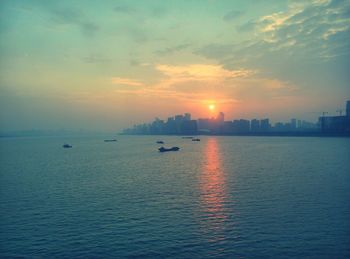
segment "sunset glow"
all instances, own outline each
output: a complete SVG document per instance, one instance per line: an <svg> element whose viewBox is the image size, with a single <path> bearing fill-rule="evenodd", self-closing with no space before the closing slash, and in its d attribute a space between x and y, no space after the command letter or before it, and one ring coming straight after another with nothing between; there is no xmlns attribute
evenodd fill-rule
<svg viewBox="0 0 350 259"><path fill-rule="evenodd" d="M243 118L251 119L268 117L272 120L294 118L316 121L319 114L311 112L318 111L336 112L349 96L348 69L350 65L348 34L350 29L349 1L272 1L232 0L212 1L104 1L103 5L96 1L2 1L0 10L1 24L1 44L0 105L2 130L73 128L78 129L83 128L118 131L137 122L152 120L156 117L166 118L189 111L194 118L213 116L218 112L225 112L225 119L231 120Z"/></svg>

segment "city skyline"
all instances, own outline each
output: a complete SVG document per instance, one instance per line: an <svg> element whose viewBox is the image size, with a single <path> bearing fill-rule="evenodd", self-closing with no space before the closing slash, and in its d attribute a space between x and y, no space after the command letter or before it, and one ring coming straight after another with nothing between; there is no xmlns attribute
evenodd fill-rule
<svg viewBox="0 0 350 259"><path fill-rule="evenodd" d="M350 64L350 2L337 0L292 1L284 0L255 1L251 0L227 1L104 1L102 5L96 1L5 1L0 3L0 54L1 58L0 101L1 130L52 129L67 129L120 130L139 121L148 121L157 116L163 117L188 111L195 117L209 117L218 111L223 111L231 119L268 117L275 121L283 121L293 117L314 121L324 112L335 115L345 100L349 99L350 93L348 68Z"/></svg>
<svg viewBox="0 0 350 259"><path fill-rule="evenodd" d="M330 116L325 112L319 117L317 122L310 122L292 117L288 122L282 122L278 121L273 123L269 118L256 118L252 119L238 118L231 120L225 120L225 114L219 111L215 117L193 119L190 113L179 114L168 117L166 120L156 117L153 122L147 122L136 124L130 128L123 129L123 134L148 135L195 135L199 134L210 135L272 135L284 133L291 135L315 134L338 135L348 136L350 133L350 101L346 101L346 110L338 110L339 115L335 116ZM209 109L214 110L214 106L210 105Z"/></svg>

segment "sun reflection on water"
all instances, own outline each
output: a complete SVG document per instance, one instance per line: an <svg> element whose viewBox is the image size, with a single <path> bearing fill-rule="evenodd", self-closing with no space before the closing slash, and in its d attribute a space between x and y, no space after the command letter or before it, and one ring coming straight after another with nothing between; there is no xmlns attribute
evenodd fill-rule
<svg viewBox="0 0 350 259"><path fill-rule="evenodd" d="M200 177L200 188L201 198L200 202L201 206L201 212L203 215L201 224L206 235L211 242L217 242L224 239L225 223L227 219L228 215L225 209L225 204L227 197L225 187L225 176L222 169L219 145L217 138L209 138L204 152L204 160L202 170Z"/></svg>

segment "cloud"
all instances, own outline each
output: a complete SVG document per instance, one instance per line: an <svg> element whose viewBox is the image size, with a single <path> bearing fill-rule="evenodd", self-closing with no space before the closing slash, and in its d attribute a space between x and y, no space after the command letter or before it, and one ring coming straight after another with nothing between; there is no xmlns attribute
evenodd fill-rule
<svg viewBox="0 0 350 259"><path fill-rule="evenodd" d="M183 50L188 48L191 45L189 44L181 44L171 47L166 48L162 50L159 50L155 51L155 53L161 56L163 56L175 53Z"/></svg>
<svg viewBox="0 0 350 259"><path fill-rule="evenodd" d="M145 85L141 82L133 79L127 78L115 77L114 76L111 80L112 83L118 85L124 85L137 87L142 86L144 86Z"/></svg>
<svg viewBox="0 0 350 259"><path fill-rule="evenodd" d="M291 1L288 7L285 11L262 16L250 21L247 29L254 29L240 41L236 40L207 44L197 49L193 53L218 62L224 69L233 70L242 67L259 70L260 74L270 78L277 78L298 83L304 83L313 77L321 78L324 74L315 75L319 69L331 71L335 68L334 64L340 63L348 67L350 66L350 1L326 1L320 0L318 1ZM339 81L339 73L333 71L334 79ZM241 30L238 25L237 30Z"/></svg>
<svg viewBox="0 0 350 259"><path fill-rule="evenodd" d="M52 16L52 21L58 25L74 25L78 27L83 35L87 37L93 37L98 32L99 28L99 27L96 23L92 21L87 17L86 17L84 13L78 9L77 9L70 7L65 7L51 6L49 5L45 7L50 11L50 12Z"/></svg>
<svg viewBox="0 0 350 259"><path fill-rule="evenodd" d="M247 22L239 25L236 27L237 31L242 32L248 32L254 29L255 28L257 23L255 21L251 20Z"/></svg>
<svg viewBox="0 0 350 259"><path fill-rule="evenodd" d="M161 72L165 75L178 81L221 81L225 79L235 78L240 77L246 77L254 74L254 71L242 69L233 71L227 70L223 68L219 65L195 64L186 65L180 66L176 66L160 64L156 66L156 69Z"/></svg>
<svg viewBox="0 0 350 259"><path fill-rule="evenodd" d="M261 33L263 40L277 44L286 40L287 39L293 39L298 43L310 45L314 48L325 48L324 44L330 35L340 33L348 30L350 26L350 17L346 14L350 9L350 5L344 2L341 6L339 2L335 5L335 1L313 1L295 6L291 5L287 12L282 12L262 17L259 22ZM332 52L333 45L327 45L326 49ZM340 41L338 44L342 44Z"/></svg>
<svg viewBox="0 0 350 259"><path fill-rule="evenodd" d="M211 98L219 103L232 104L242 100L246 100L252 98L264 100L283 98L287 96L293 96L299 89L289 82L276 79L267 78L259 75L257 71L245 70L246 69L234 70L228 70L219 65L209 64L194 64L180 65L158 64L154 67L165 76L154 84L145 85L135 80L124 78L114 78L114 82L120 84L136 86L141 86L134 88L119 88L114 90L119 94L137 96L141 96L149 98L156 98L157 100L168 99L190 103L201 103Z"/></svg>
<svg viewBox="0 0 350 259"><path fill-rule="evenodd" d="M244 12L236 10L232 10L223 16L223 20L227 22L234 20L242 16Z"/></svg>

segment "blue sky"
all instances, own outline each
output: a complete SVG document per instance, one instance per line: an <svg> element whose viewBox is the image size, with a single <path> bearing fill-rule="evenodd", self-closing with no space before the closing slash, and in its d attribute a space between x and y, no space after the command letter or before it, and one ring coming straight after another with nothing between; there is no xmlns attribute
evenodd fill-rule
<svg viewBox="0 0 350 259"><path fill-rule="evenodd" d="M227 119L269 117L273 120L287 120L292 117L315 120L322 110L334 114L350 97L349 77L350 57L350 1L330 0L299 1L262 1L258 0L232 1L217 0L197 1L5 1L0 2L0 53L1 57L0 100L1 129L8 130L39 128L47 129L64 128L80 128L118 130L131 124L150 120L157 116L163 118L179 113L190 112L196 117L214 116L208 109L208 104L215 104L216 110L225 112Z"/></svg>

